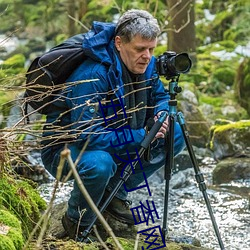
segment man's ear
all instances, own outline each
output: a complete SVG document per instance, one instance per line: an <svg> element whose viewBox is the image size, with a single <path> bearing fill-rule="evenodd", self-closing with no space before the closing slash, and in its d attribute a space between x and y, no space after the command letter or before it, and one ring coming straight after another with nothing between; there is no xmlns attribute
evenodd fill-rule
<svg viewBox="0 0 250 250"><path fill-rule="evenodd" d="M120 36L116 36L115 39L115 45L117 50L120 51L121 44L122 42Z"/></svg>

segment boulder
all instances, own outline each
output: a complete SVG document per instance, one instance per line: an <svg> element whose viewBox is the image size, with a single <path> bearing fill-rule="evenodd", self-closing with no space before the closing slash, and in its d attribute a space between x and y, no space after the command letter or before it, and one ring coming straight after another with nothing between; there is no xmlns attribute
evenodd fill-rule
<svg viewBox="0 0 250 250"><path fill-rule="evenodd" d="M250 120L245 120L234 122L223 120L218 120L215 125L211 128L211 132L210 149L213 151L214 157L218 162L213 172L213 180L214 184L227 183L234 180L244 180L250 178Z"/></svg>
<svg viewBox="0 0 250 250"><path fill-rule="evenodd" d="M222 124L218 124L218 123L211 127L211 131L210 136L211 136L209 148L213 151L214 157L217 160L221 160L228 157L237 157L241 156L246 157L250 157L250 120L241 120L243 121L233 122L228 121L227 123L223 122Z"/></svg>
<svg viewBox="0 0 250 250"><path fill-rule="evenodd" d="M237 180L243 180L250 179L250 158L243 157L239 158L233 158L229 157L219 162L216 166L213 172L213 184L229 183L230 181Z"/></svg>

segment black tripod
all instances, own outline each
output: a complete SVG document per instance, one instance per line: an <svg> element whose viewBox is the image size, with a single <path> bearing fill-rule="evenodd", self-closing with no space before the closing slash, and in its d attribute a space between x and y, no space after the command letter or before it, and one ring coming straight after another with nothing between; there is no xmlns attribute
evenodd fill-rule
<svg viewBox="0 0 250 250"><path fill-rule="evenodd" d="M123 173L123 176L121 176L119 182L110 194L99 210L101 213L105 210L116 194L120 188L128 179L133 172L133 169L135 169L138 163L138 156L140 157L139 158L143 155L145 151L153 140L156 134L159 130L167 117L167 113L163 112L159 118L155 123L151 129L150 131L142 142L140 146L141 146L138 152L138 154L135 158L136 161L133 161L132 166L129 163L126 167ZM82 237L83 241L86 240L94 225L97 219L96 215L93 220L86 230L83 232Z"/></svg>
<svg viewBox="0 0 250 250"><path fill-rule="evenodd" d="M186 144L190 157L194 167L196 180L199 185L199 188L202 193L205 200L206 204L221 250L225 249L216 223L206 190L206 187L203 176L199 169L197 161L190 142L183 115L179 111L178 114L176 110L177 104L176 95L181 92L181 88L178 85L178 76L176 80L172 79L169 84L169 92L170 96L169 105L169 113L165 112L162 112L160 117L155 123L148 134L145 138L141 144L141 147L137 154L141 157L145 151L153 140L158 131L161 127L168 115L169 117L169 130L168 135L166 139L167 143L167 150L165 168L165 195L164 212L163 225L162 230L164 239L165 239L167 231L168 198L169 192L169 183L171 178L174 161L174 125L176 117L178 118L178 121L181 127ZM132 167L131 169L131 165L127 165L124 171L124 173L117 185L110 194L99 210L101 213L105 210L116 194L120 188L128 179L132 173L132 168L135 169L139 161L133 161ZM96 215L93 220L86 230L82 233L82 241L86 240L94 225L97 219ZM137 157L134 159L138 159L138 155Z"/></svg>
<svg viewBox="0 0 250 250"><path fill-rule="evenodd" d="M199 188L202 193L214 228L221 250L225 250L218 228L208 197L206 190L206 186L203 175L200 170L192 146L190 142L189 135L188 130L187 132L185 121L182 113L180 112L177 113L177 104L176 95L182 91L181 87L178 86L178 76L177 79L172 79L169 84L169 92L170 96L169 105L169 112L168 116L169 122L169 131L166 140L168 150L166 155L165 170L165 199L164 208L163 227L162 229L164 238L165 238L167 231L168 202L169 194L169 184L171 177L174 164L174 125L176 116L181 128L190 158L194 168L196 181L197 181Z"/></svg>

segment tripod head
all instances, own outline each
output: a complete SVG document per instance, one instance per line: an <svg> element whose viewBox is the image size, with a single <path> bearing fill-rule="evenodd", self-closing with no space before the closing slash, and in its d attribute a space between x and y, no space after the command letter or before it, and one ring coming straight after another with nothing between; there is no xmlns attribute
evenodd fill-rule
<svg viewBox="0 0 250 250"><path fill-rule="evenodd" d="M176 99L175 98L175 96L182 91L182 89L179 85L178 87L179 76L175 77L177 78L172 78L170 82L169 83L169 88L170 100Z"/></svg>

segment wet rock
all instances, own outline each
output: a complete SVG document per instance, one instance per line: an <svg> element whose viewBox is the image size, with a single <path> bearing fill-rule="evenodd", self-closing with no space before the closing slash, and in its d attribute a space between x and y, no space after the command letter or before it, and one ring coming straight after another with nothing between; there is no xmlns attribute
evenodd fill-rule
<svg viewBox="0 0 250 250"><path fill-rule="evenodd" d="M250 157L250 120L243 120L236 122L229 122L226 124L217 124L211 128L211 132L210 149L213 151L214 157L217 161L227 157L239 156L245 156Z"/></svg>
<svg viewBox="0 0 250 250"><path fill-rule="evenodd" d="M250 158L242 158L244 157L238 158L233 158L229 157L219 162L213 172L213 183L216 184L227 183L233 180L245 179L249 179L250 177Z"/></svg>
<svg viewBox="0 0 250 250"><path fill-rule="evenodd" d="M173 175L171 179L170 186L172 189L176 189L185 187L190 185L190 180L192 175L193 177L193 169L190 168L179 172Z"/></svg>

